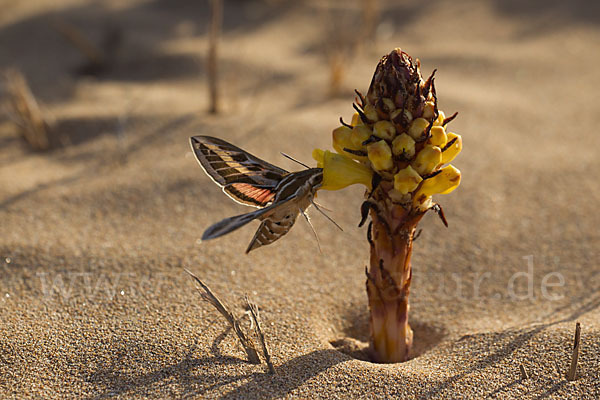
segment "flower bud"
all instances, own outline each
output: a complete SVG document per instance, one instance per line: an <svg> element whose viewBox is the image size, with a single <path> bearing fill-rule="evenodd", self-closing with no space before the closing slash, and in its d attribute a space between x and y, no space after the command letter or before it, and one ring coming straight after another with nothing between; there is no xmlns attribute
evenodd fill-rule
<svg viewBox="0 0 600 400"><path fill-rule="evenodd" d="M423 118L418 118L413 121L412 122L408 130L408 133L412 138L416 140L422 137L424 134L425 129L429 126L429 121Z"/></svg>
<svg viewBox="0 0 600 400"><path fill-rule="evenodd" d="M344 151L344 149L358 150L362 149L359 147L355 147L352 142L351 137L353 129L349 128L345 126L341 126L335 129L334 129L332 133L333 141L332 145L337 152L345 156L359 160L366 160L366 157L357 156L355 154Z"/></svg>
<svg viewBox="0 0 600 400"><path fill-rule="evenodd" d="M363 142L370 138L373 133L369 127L365 125L356 125L352 130L350 137L351 142L353 148L359 149L363 149Z"/></svg>
<svg viewBox="0 0 600 400"><path fill-rule="evenodd" d="M372 122L375 122L379 120L378 114L374 106L370 104L366 104L364 108L364 113L367 118Z"/></svg>
<svg viewBox="0 0 600 400"><path fill-rule="evenodd" d="M442 157L442 153L440 148L436 146L427 145L418 153L412 165L415 170L421 175L425 175L430 173L441 163Z"/></svg>
<svg viewBox="0 0 600 400"><path fill-rule="evenodd" d="M385 111L389 113L393 111L396 107L393 100L389 98L383 98L382 101L383 102Z"/></svg>
<svg viewBox="0 0 600 400"><path fill-rule="evenodd" d="M434 116L435 105L433 101L427 101L425 104L423 111L422 117L428 120L431 120Z"/></svg>
<svg viewBox="0 0 600 400"><path fill-rule="evenodd" d="M380 140L380 141L367 145L368 158L371 162L375 170L381 171L391 169L393 166L392 154L391 150L389 146L385 140Z"/></svg>
<svg viewBox="0 0 600 400"><path fill-rule="evenodd" d="M445 115L443 111L439 110L438 111L438 117L434 122L434 126L442 126L443 124L444 118L445 120Z"/></svg>
<svg viewBox="0 0 600 400"><path fill-rule="evenodd" d="M418 187L419 183L423 180L419 174L409 165L405 168L399 171L394 177L394 188L403 195L413 191Z"/></svg>
<svg viewBox="0 0 600 400"><path fill-rule="evenodd" d="M391 122L386 120L382 120L375 123L373 127L373 134L379 138L391 141L394 137L396 133L396 129Z"/></svg>
<svg viewBox="0 0 600 400"><path fill-rule="evenodd" d="M444 127L440 126L433 126L430 132L431 136L429 140L429 143L435 146L437 146L441 148L447 143L447 136Z"/></svg>
<svg viewBox="0 0 600 400"><path fill-rule="evenodd" d="M351 124L351 126L355 126L362 125L364 124L358 112L355 112L352 117Z"/></svg>
<svg viewBox="0 0 600 400"><path fill-rule="evenodd" d="M390 113L390 117L389 119L394 122L400 122L399 117L402 113L403 112L402 109L396 109Z"/></svg>
<svg viewBox="0 0 600 400"><path fill-rule="evenodd" d="M408 203L411 199L412 198L410 194L403 194L396 190L396 189L392 188L388 193L389 198L395 203Z"/></svg>
<svg viewBox="0 0 600 400"><path fill-rule="evenodd" d="M395 138L392 143L392 150L393 154L397 156L404 155L408 159L413 159L415 152L415 143L414 139L405 133L403 133Z"/></svg>

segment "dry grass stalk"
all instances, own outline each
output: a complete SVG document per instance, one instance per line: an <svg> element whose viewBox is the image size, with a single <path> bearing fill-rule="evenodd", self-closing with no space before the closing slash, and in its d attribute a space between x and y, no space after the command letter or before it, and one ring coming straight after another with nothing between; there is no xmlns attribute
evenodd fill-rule
<svg viewBox="0 0 600 400"><path fill-rule="evenodd" d="M247 354L249 362L256 364L260 364L260 360L258 353L252 340L246 336L241 327L238 320L224 303L214 294L210 288L189 270L185 269L186 272L200 285L201 289L198 287L202 299L214 306L225 318L233 329L239 339L240 342Z"/></svg>
<svg viewBox="0 0 600 400"><path fill-rule="evenodd" d="M57 19L52 24L52 26L56 31L79 51L82 53L91 65L103 66L107 62L103 51L86 37L78 27L63 20Z"/></svg>
<svg viewBox="0 0 600 400"><path fill-rule="evenodd" d="M50 126L44 117L36 100L28 85L24 76L18 70L10 69L5 74L5 80L12 113L11 117L15 123L19 126L21 134L30 147L37 151L47 150L50 146L49 137Z"/></svg>
<svg viewBox="0 0 600 400"><path fill-rule="evenodd" d="M576 329L575 333L571 364L566 378L570 381L574 381L576 378L576 373L579 354L580 344L580 339L581 327L579 321L576 324Z"/></svg>
<svg viewBox="0 0 600 400"><path fill-rule="evenodd" d="M373 47L375 43L379 12L378 0L362 0L359 14L346 15L337 8L340 4L334 3L325 3L323 18L325 52L329 65L329 96L336 96L342 91L343 83L348 67L359 52L366 48ZM359 30L355 28L360 24Z"/></svg>
<svg viewBox="0 0 600 400"><path fill-rule="evenodd" d="M376 34L379 15L378 4L378 0L362 0L362 32L361 36L363 40L370 40L372 45L374 45L376 40Z"/></svg>
<svg viewBox="0 0 600 400"><path fill-rule="evenodd" d="M214 114L219 112L218 71L218 45L222 22L223 14L223 4L222 0L211 0L211 20L209 32L209 44L207 62L207 70L209 89L209 112Z"/></svg>
<svg viewBox="0 0 600 400"><path fill-rule="evenodd" d="M96 45L87 37L83 31L76 26L61 19L55 19L52 23L52 27L70 44L76 49L85 57L86 61L82 66L77 69L78 73L97 76L107 72L115 60L118 49L122 41L122 30L115 27L105 30L101 45Z"/></svg>
<svg viewBox="0 0 600 400"><path fill-rule="evenodd" d="M253 320L255 332L259 339L262 347L262 352L270 374L275 374L275 370L273 365L271 359L269 351L260 323L260 316L258 308L255 304L251 302L246 295L245 300L247 305L252 319Z"/></svg>
<svg viewBox="0 0 600 400"><path fill-rule="evenodd" d="M357 38L356 25L356 15L350 14L339 8L339 4L331 2L323 2L322 4L320 17L323 30L322 50L328 63L329 71L329 88L328 95L334 97L340 94L345 76L354 54L357 45L360 38Z"/></svg>
<svg viewBox="0 0 600 400"><path fill-rule="evenodd" d="M329 94L332 96L336 96L341 90L344 78L346 72L346 68L345 64L347 61L342 51L336 51L334 50L329 56L330 77L329 88Z"/></svg>
<svg viewBox="0 0 600 400"><path fill-rule="evenodd" d="M521 378L521 380L525 380L529 378L529 376L526 371L524 366L522 365L524 364L520 364L519 366Z"/></svg>

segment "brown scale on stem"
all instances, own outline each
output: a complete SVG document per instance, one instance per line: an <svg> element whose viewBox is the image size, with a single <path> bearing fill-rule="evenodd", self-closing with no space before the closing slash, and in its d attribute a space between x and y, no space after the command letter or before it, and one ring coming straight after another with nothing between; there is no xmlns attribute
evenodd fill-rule
<svg viewBox="0 0 600 400"><path fill-rule="evenodd" d="M353 126L344 122L343 117L340 117L339 120L342 125L347 127L351 129L352 127Z"/></svg>
<svg viewBox="0 0 600 400"><path fill-rule="evenodd" d="M369 124L373 122L370 120L356 103L353 103L353 107L357 112L359 115L361 119L364 124Z"/></svg>
<svg viewBox="0 0 600 400"><path fill-rule="evenodd" d="M448 223L444 214L443 208L442 208L440 204L436 203L431 209L438 215L442 222L446 227L448 227Z"/></svg>
<svg viewBox="0 0 600 400"><path fill-rule="evenodd" d="M361 92L356 89L355 88L355 92L360 100L360 107L363 109L366 101L364 96Z"/></svg>
<svg viewBox="0 0 600 400"><path fill-rule="evenodd" d="M458 112L455 112L454 114L449 117L445 118L442 123L442 126L446 127L445 126L456 118L458 114Z"/></svg>
<svg viewBox="0 0 600 400"><path fill-rule="evenodd" d="M454 138L448 142L441 150L443 152L450 148L453 144L454 145L457 140L457 138Z"/></svg>
<svg viewBox="0 0 600 400"><path fill-rule="evenodd" d="M426 98L429 94L430 89L431 91L431 87L436 71L437 73L437 69L434 69L431 74L427 79L424 85L424 90L423 88L424 95Z"/></svg>

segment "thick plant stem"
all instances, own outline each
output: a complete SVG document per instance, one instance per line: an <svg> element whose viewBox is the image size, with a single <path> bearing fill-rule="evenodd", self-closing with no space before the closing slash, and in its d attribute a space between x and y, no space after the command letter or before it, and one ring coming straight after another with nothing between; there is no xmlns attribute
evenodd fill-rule
<svg viewBox="0 0 600 400"><path fill-rule="evenodd" d="M414 214L397 205L393 205L391 208L378 211L371 210L372 223L371 228L371 240L370 267L367 273L367 290L370 312L371 350L374 361L385 363L403 362L408 359L412 343L413 334L408 321L408 314L409 308L408 297L412 273L411 265L412 242L416 226L422 217L422 213Z"/></svg>
<svg viewBox="0 0 600 400"><path fill-rule="evenodd" d="M317 148L312 155L323 169L323 189L336 190L359 182L367 187L366 198L361 207L360 227L371 217L368 235L370 246L370 266L367 271L367 288L370 312L371 351L373 361L387 363L406 361L410 356L413 334L408 321L409 304L408 299L412 274L411 265L412 247L417 224L428 210L433 209L448 227L441 206L432 199L433 195L450 193L459 186L461 175L458 169L449 164L462 150L462 137L452 132L446 132L446 126L456 115L448 117L438 107L434 78L435 69L425 81L420 73L420 63L398 48L381 58L377 66L366 96L357 91L356 103L352 105L356 111L350 124L344 122L332 132L333 147L339 154L334 156Z"/></svg>

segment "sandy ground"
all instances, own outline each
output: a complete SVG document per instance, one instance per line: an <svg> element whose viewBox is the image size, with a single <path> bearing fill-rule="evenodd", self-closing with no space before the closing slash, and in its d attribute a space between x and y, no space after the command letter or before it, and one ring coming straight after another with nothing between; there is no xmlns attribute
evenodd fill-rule
<svg viewBox="0 0 600 400"><path fill-rule="evenodd" d="M530 1L442 2L407 1L383 5L378 40L348 60L342 89L337 97L329 97L327 50L335 40L356 37L360 20L358 3L338 2L329 9L321 2L227 1L220 64L224 113L208 117L205 63L208 2L178 1L5 1L0 2L0 67L19 67L56 125L52 151L31 153L8 118L0 119L0 398L68 398L150 397L265 398L599 398L600 390L599 150L600 8L587 2ZM330 147L330 134L340 116L350 119L354 87L365 92L379 57L397 46L420 58L425 75L437 67L437 89L443 111L461 113L451 127L464 137L464 150L455 163L464 172L459 190L439 198L451 226L447 230L432 213L422 220L423 233L415 245L410 321L415 331L415 357L403 364L379 365L354 359L331 346L341 339L366 341L368 331L364 270L369 255L364 229L357 229L362 191L359 187L319 195L346 232L342 233L313 211L324 254L319 254L310 230L301 220L283 240L244 256L256 224L212 242L198 243L203 230L212 223L246 209L230 201L201 171L188 148L188 137L202 133L221 137L289 170L298 168L279 154L281 150L309 163L313 147ZM266 375L263 366L249 364L222 317L199 297L184 267L199 275L240 313L245 292L260 305L277 375ZM97 78L75 74L84 58L51 27L57 19L77 25L98 43L112 26L122 30L122 41L111 69ZM578 380L565 380L576 320L583 326ZM520 380L519 364L531 374L530 379Z"/></svg>

